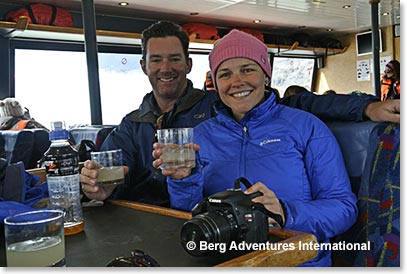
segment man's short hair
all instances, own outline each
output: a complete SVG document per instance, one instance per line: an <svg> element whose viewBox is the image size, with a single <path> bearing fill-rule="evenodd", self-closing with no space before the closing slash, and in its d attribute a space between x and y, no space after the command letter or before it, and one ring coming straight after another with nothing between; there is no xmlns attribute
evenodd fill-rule
<svg viewBox="0 0 407 274"><path fill-rule="evenodd" d="M147 50L147 43L150 38L161 38L175 36L180 40L186 59L190 58L188 50L189 46L189 37L186 31L179 25L169 21L160 21L155 23L146 29L142 32L142 56L143 60L146 60Z"/></svg>

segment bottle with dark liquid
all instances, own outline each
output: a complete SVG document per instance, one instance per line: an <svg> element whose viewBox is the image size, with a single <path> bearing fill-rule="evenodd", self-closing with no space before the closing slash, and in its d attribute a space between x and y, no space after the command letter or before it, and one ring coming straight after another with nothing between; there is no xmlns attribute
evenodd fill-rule
<svg viewBox="0 0 407 274"><path fill-rule="evenodd" d="M77 151L68 143L69 134L65 127L64 121L56 121L51 123L50 139L51 143L50 147L45 153L43 162L46 169L49 196L52 207L64 210L64 235L70 235L75 234L84 230L84 224L82 210L80 200L79 173L79 156Z"/></svg>

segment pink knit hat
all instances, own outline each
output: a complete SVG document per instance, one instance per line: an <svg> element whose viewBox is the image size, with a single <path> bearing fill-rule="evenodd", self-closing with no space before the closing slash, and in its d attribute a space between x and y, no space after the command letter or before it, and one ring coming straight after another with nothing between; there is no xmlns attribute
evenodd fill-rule
<svg viewBox="0 0 407 274"><path fill-rule="evenodd" d="M255 37L250 34L234 29L222 38L222 39L215 43L214 47L209 56L210 67L212 75L214 80L216 79L216 74L217 70L221 63L228 59L235 58L247 58L256 62L263 70L268 77L271 78L271 68L267 52L267 48L265 44Z"/></svg>

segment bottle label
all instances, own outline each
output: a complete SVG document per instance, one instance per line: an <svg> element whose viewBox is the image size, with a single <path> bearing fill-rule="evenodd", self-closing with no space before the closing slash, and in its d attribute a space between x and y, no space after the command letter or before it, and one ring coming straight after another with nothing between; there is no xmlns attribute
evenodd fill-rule
<svg viewBox="0 0 407 274"><path fill-rule="evenodd" d="M52 176L63 176L67 175L78 174L79 170L78 159L79 158L70 156L69 158L65 158L60 156L56 157L50 156L52 157L46 157L45 161L44 162L44 167L45 165L47 175Z"/></svg>

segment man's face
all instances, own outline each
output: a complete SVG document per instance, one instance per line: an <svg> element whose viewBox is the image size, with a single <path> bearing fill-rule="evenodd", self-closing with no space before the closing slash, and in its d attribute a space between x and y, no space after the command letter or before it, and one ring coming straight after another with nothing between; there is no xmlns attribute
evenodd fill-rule
<svg viewBox="0 0 407 274"><path fill-rule="evenodd" d="M157 96L168 99L177 99L183 92L187 85L187 74L191 71L192 63L190 59L186 60L181 43L177 37L173 36L172 37L158 38L151 38L148 40L147 47L146 60L141 60L141 65L144 72L148 77L153 89L155 96Z"/></svg>

